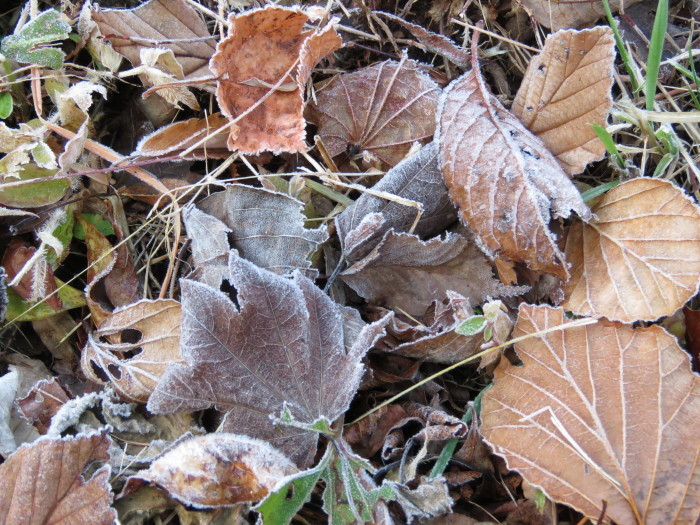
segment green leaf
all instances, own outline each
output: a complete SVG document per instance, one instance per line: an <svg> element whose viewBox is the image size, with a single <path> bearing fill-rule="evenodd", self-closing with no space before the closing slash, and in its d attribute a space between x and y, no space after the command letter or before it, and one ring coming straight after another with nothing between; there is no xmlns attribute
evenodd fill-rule
<svg viewBox="0 0 700 525"><path fill-rule="evenodd" d="M6 56L20 63L27 63L57 69L62 67L65 54L59 49L47 47L50 43L67 39L70 31L70 25L60 19L59 11L54 10L48 10L41 13L37 17L26 24L17 32L4 38L0 46L0 51Z"/></svg>
<svg viewBox="0 0 700 525"><path fill-rule="evenodd" d="M12 95L8 92L0 93L0 119L4 119L11 115L13 110L13 100Z"/></svg>
<svg viewBox="0 0 700 525"><path fill-rule="evenodd" d="M480 333L486 328L487 324L487 320L484 316L480 315L475 315L468 318L459 325L455 330L456 333L467 336L472 336Z"/></svg>
<svg viewBox="0 0 700 525"><path fill-rule="evenodd" d="M115 235L112 223L100 215L96 214L88 214L84 213L79 215L79 217L96 227L99 232L104 236ZM85 231L82 222L78 221L74 223L73 234L74 237L80 240L85 240Z"/></svg>
<svg viewBox="0 0 700 525"><path fill-rule="evenodd" d="M8 302L6 314L6 322L34 321L49 318L63 311L84 306L86 303L83 292L63 283L63 282L56 278L58 289L58 296L61 300L63 305L61 309L57 310L52 309L46 302L41 302L33 304L25 301L13 290L8 287L7 292Z"/></svg>
<svg viewBox="0 0 700 525"><path fill-rule="evenodd" d="M13 177L0 178L0 205L18 208L32 208L52 204L60 200L70 187L70 182L66 179L58 179L2 188L2 182L13 182L17 180ZM58 170L40 168L34 164L28 164L19 169L19 180L27 180L54 176Z"/></svg>
<svg viewBox="0 0 700 525"><path fill-rule="evenodd" d="M658 74L663 51L668 19L669 0L659 0L658 3L651 36L647 61L645 89L646 107L647 111L653 111L656 92L656 85L658 81Z"/></svg>
<svg viewBox="0 0 700 525"><path fill-rule="evenodd" d="M75 220L74 213L69 208L61 221L51 233L52 236L59 240L59 241L64 248L62 260L66 256L68 247L73 237L73 232ZM59 262L58 255L54 249L49 246L46 252L45 259L54 269Z"/></svg>

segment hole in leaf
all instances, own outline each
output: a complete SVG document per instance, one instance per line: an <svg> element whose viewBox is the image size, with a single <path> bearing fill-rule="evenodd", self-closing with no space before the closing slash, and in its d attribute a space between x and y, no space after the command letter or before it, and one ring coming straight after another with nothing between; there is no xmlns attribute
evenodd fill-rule
<svg viewBox="0 0 700 525"><path fill-rule="evenodd" d="M117 366L113 364L109 364L107 368L108 368L109 373L113 376L113 378L118 380L121 379L121 370Z"/></svg>
<svg viewBox="0 0 700 525"><path fill-rule="evenodd" d="M93 371L98 378L105 383L109 381L109 378L102 368L97 365L94 361L90 361L90 364Z"/></svg>
<svg viewBox="0 0 700 525"><path fill-rule="evenodd" d="M125 329L121 331L121 339L122 343L130 343L135 344L140 342L142 338L142 334L139 330L133 329Z"/></svg>
<svg viewBox="0 0 700 525"><path fill-rule="evenodd" d="M290 484L287 489L287 494L286 492L285 498L287 501L291 501L293 498L295 493L294 486L293 484Z"/></svg>

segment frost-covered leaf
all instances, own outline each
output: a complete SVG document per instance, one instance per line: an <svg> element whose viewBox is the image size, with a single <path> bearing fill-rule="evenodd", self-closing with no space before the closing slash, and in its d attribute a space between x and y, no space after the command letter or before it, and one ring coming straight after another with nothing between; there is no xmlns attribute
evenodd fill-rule
<svg viewBox="0 0 700 525"><path fill-rule="evenodd" d="M68 39L71 26L62 20L58 11L51 9L41 13L35 18L26 23L13 34L5 37L0 44L0 52L10 58L21 63L27 63L59 70L62 66L65 55L60 49L47 45L54 42Z"/></svg>
<svg viewBox="0 0 700 525"><path fill-rule="evenodd" d="M207 63L215 51L214 44L215 40L201 39L210 36L206 24L200 17L197 11L183 0L151 0L133 9L102 9L93 5L91 14L93 21L97 24L102 35L114 35L127 38L114 38L110 40L113 48L127 58L135 68L141 65L141 50L148 47L157 47L171 50L182 68L185 79L212 76ZM185 39L190 41L170 43L158 43L162 40L177 40ZM154 40L152 44L141 43L138 39L147 39Z"/></svg>
<svg viewBox="0 0 700 525"><path fill-rule="evenodd" d="M347 409L361 378L363 366L360 360L383 331L387 318L365 327L359 332L344 329L344 314L357 319L359 314L350 310L345 311L298 272L292 280L274 274L232 254L229 261L228 281L236 290L236 303L215 288L190 280L181 280L183 319L181 345L186 364L171 364L147 404L153 413L200 410L213 407L226 414L222 429L266 440L288 455L300 466L307 466L313 458L316 447L317 433L273 424L268 416L279 413L286 402L297 420L309 424L320 419L335 420Z"/></svg>
<svg viewBox="0 0 700 525"><path fill-rule="evenodd" d="M197 143L205 137L212 136L199 147L186 156L187 159L226 158L231 154L226 145L228 134L224 132L215 133L221 128L227 124L228 120L219 113L215 113L205 118L194 118L178 122L165 126L146 136L138 144L133 155L146 156L155 156L178 154L186 150Z"/></svg>
<svg viewBox="0 0 700 525"><path fill-rule="evenodd" d="M478 244L487 254L525 263L532 269L547 272L566 279L569 275L565 260L549 227L550 218L568 217L573 210L586 220L591 215L576 188L543 143L528 131L488 90L475 59L472 70L452 83L445 91L438 112L439 157L441 169L452 199L460 211L460 218L476 235Z"/></svg>
<svg viewBox="0 0 700 525"><path fill-rule="evenodd" d="M688 355L679 347L676 339L658 326L636 329L620 323L601 320L596 324L555 331L523 340L515 348L524 366L513 366L502 361L495 374L495 385L484 394L482 409L482 435L499 455L504 456L510 469L516 470L531 484L542 489L550 499L572 506L591 519L597 519L605 509L608 518L619 524L654 524L695 523L700 517L699 465L697 459L700 448L700 376L691 372ZM542 331L565 323L563 309L522 305L513 338Z"/></svg>
<svg viewBox="0 0 700 525"><path fill-rule="evenodd" d="M255 9L239 15L229 14L229 31L227 37L219 42L216 53L211 59L210 68L218 77L216 96L223 114L230 119L236 119L246 113L230 130L228 148L246 153L307 151L308 147L305 143L305 123L302 112L304 87L317 61L340 47L342 42L331 23L310 31L304 31L304 26L309 20L309 16L298 8L270 6L263 9ZM264 103L258 104L264 95ZM280 86L269 93L280 82Z"/></svg>
<svg viewBox="0 0 700 525"><path fill-rule="evenodd" d="M518 0L535 19L539 23L553 31L561 29L577 28L590 23L605 16L605 12L602 0ZM640 0L609 0L610 7L613 12L618 11L623 4L626 9Z"/></svg>
<svg viewBox="0 0 700 525"><path fill-rule="evenodd" d="M310 118L319 125L318 133L331 156L336 156L345 152L350 146L377 158L390 167L400 163L415 141L427 142L435 131L435 117L439 96L439 87L429 76L421 71L418 63L403 57L400 62L387 61L352 72L338 75L324 89L317 92L317 103L312 105Z"/></svg>
<svg viewBox="0 0 700 525"><path fill-rule="evenodd" d="M49 428L51 419L66 402L70 399L64 388L60 384L55 377L48 379L43 379L37 382L25 396L17 399L17 406L23 417L33 425L41 434L45 434Z"/></svg>
<svg viewBox="0 0 700 525"><path fill-rule="evenodd" d="M208 508L234 505L238 503L256 501L264 498L280 479L298 472L297 467L285 456L265 442L236 434L216 433L179 441L176 445L154 461L147 470L142 471L129 479L124 491L129 494L145 483L154 483L163 488L174 498L186 505L196 508Z"/></svg>
<svg viewBox="0 0 700 525"><path fill-rule="evenodd" d="M107 451L110 440L105 430L88 434L80 434L63 438L42 438L29 445L22 446L0 466L0 522L8 524L47 525L112 525L117 515L110 507L112 496L109 483L110 467L106 465L100 468L86 482L82 473L94 462L108 459Z"/></svg>
<svg viewBox="0 0 700 525"><path fill-rule="evenodd" d="M581 315L603 316L624 322L655 319L672 314L696 294L700 285L700 209L683 191L667 181L647 178L638 178L623 183L609 191L593 207L596 218L586 224L577 221L569 230L566 243L566 255L572 266L572 278L564 287L565 299L562 306Z"/></svg>
<svg viewBox="0 0 700 525"><path fill-rule="evenodd" d="M438 165L438 151L437 144L432 142L388 171L371 189L412 201L422 206L422 212L418 221L419 208L395 202L369 193L363 193L354 204L344 210L336 219L336 227L343 246L345 259L353 262L369 253L381 240L384 234L392 228L397 232L408 232L415 225L413 232L423 238L431 237L440 233L450 224L457 219L457 211L450 201L446 186ZM381 225L367 230L367 235L363 236L361 231L356 231L363 219L373 213L381 214ZM352 233L351 239L356 239L350 247L345 241Z"/></svg>
<svg viewBox="0 0 700 525"><path fill-rule="evenodd" d="M533 133L540 138L568 174L572 175L582 172L589 162L601 159L605 153L605 147L596 134L592 124L605 126L612 103L611 92L615 54L615 46L612 30L606 26L601 26L581 31L560 31L547 37L542 52L531 60L511 109L514 115Z"/></svg>
<svg viewBox="0 0 700 525"><path fill-rule="evenodd" d="M191 209L185 214L185 223L192 242L192 250L197 280L218 288L221 276L228 274L228 254L231 249L236 249L239 255L261 267L281 275L299 270L308 277L316 277L317 271L311 267L309 258L328 237L325 227L321 226L315 229L309 229L304 227L303 203L289 196L272 191L239 184L226 186L225 192L215 193L198 203L197 208Z"/></svg>
<svg viewBox="0 0 700 525"><path fill-rule="evenodd" d="M50 177L55 176L58 170L41 168L31 162L20 167L16 177L0 175L0 205L18 208L35 208L55 203L63 197L70 189L70 181L66 179L47 180L12 186L2 187L2 183L10 183L18 181L28 181L32 179Z"/></svg>
<svg viewBox="0 0 700 525"><path fill-rule="evenodd" d="M403 311L413 316L422 316L434 300L441 301L446 298L449 289L469 298L474 306L489 297L516 295L523 292L522 288L504 286L493 277L490 264L476 246L468 243L458 234L450 233L443 239L437 237L423 242L415 235L388 231L382 240L372 252L342 273L341 278L360 295L373 304L378 304Z"/></svg>
<svg viewBox="0 0 700 525"><path fill-rule="evenodd" d="M96 331L89 334L87 343L82 352L81 363L83 372L87 378L99 384L103 384L105 376L116 391L124 399L137 402L146 402L161 377L170 363L182 362L180 347L180 329L181 319L180 302L162 299L153 301L143 300L116 310L101 323Z"/></svg>

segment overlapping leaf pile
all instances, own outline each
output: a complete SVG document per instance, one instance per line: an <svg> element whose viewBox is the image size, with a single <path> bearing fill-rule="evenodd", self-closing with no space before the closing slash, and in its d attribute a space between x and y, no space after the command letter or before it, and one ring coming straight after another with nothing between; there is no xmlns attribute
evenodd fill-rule
<svg viewBox="0 0 700 525"><path fill-rule="evenodd" d="M0 126L0 222L8 227L0 271L0 344L0 474L0 523L250 523L349 523L470 522L546 523L565 504L587 519L624 524L696 523L700 518L700 380L678 340L685 343L698 365L697 293L700 286L700 206L678 184L654 177L636 176L604 139L613 104L614 38L611 28L567 29L597 20L602 12L593 4L521 4L540 23L555 30L529 63L515 97L493 92L482 70L499 80L498 49L480 50L478 24L468 52L450 38L451 8L389 13L339 5L249 8L216 13L198 2L150 0L132 9L103 9L91 3L38 13L32 4L2 43L13 91L0 93L0 114L10 95L10 109ZM107 88L126 83L143 83L136 126L121 116L108 126L97 115L113 102ZM659 150L684 147L660 128L652 140ZM603 171L611 182L590 187ZM604 160L606 148L614 153L614 169Z"/></svg>

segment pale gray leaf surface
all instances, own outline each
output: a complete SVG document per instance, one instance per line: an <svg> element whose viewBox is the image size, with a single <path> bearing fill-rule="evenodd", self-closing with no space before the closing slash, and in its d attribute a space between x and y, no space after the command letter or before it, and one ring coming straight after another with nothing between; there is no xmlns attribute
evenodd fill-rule
<svg viewBox="0 0 700 525"><path fill-rule="evenodd" d="M213 194L198 204L198 209L220 221L224 224L217 224L199 214L191 217L191 221L197 220L201 224L193 226L197 232L213 227L214 236L206 235L192 241L197 243L197 253L208 260L215 259L220 267L221 256L227 259L229 249L233 248L238 251L239 255L261 267L278 274L288 274L298 269L310 278L317 275L308 258L328 237L325 227L310 230L304 227L303 203L289 196L260 188L256 188L240 184L228 185L225 191ZM227 233L225 228L229 229L230 247L226 249L223 241ZM204 246L211 237L212 245ZM210 270L214 274L220 270Z"/></svg>
<svg viewBox="0 0 700 525"><path fill-rule="evenodd" d="M287 454L300 466L308 465L314 456L317 435L288 427L273 426L269 414L279 414L284 403L288 404L295 418L308 424L323 416L333 421L345 411L357 388L363 369L361 358L383 332L387 319L380 320L358 331L354 326L347 335L343 329L344 311L297 271L291 281L259 267L232 254L229 263L229 282L236 288L238 307L224 293L192 280L182 280L183 323L181 345L186 365L171 364L148 402L149 410L158 413L199 410L213 407L226 414L223 430L266 440Z"/></svg>
<svg viewBox="0 0 700 525"><path fill-rule="evenodd" d="M385 234L381 243L366 257L356 263L341 274L341 278L360 295L371 303L399 309L413 316L421 317L434 300L441 301L447 297L448 290L454 291L470 299L475 306L488 297L516 295L524 291L519 287L508 287L493 278L490 264L476 246L468 243L458 234L448 233L444 239L439 238L423 241L415 235L390 231Z"/></svg>
<svg viewBox="0 0 700 525"><path fill-rule="evenodd" d="M476 235L478 244L489 255L525 263L532 269L554 274L566 280L569 275L565 259L549 227L550 218L567 218L573 210L586 220L592 217L577 189L542 142L523 126L488 90L476 64L472 70L455 81L446 89L439 108L436 140L440 147L440 166L452 199L460 211L460 218Z"/></svg>
<svg viewBox="0 0 700 525"><path fill-rule="evenodd" d="M188 277L218 289L228 273L228 257L231 249L228 238L231 229L218 219L206 213L195 207L190 207L183 212L183 219L188 236L191 241L191 251L194 270Z"/></svg>
<svg viewBox="0 0 700 525"><path fill-rule="evenodd" d="M413 232L423 238L431 237L442 232L446 227L457 219L457 211L451 202L438 163L438 148L436 142L431 142L414 155L404 160L386 173L373 189L414 201L423 205L423 212ZM391 229L400 232L408 232L413 225L418 214L418 209L376 196L365 192L355 203L341 213L336 219L336 227L344 249L346 260L354 261L366 255L381 239L384 234ZM381 213L384 223L363 240L363 246L352 249L345 241L349 234L358 228L364 218L373 213Z"/></svg>

